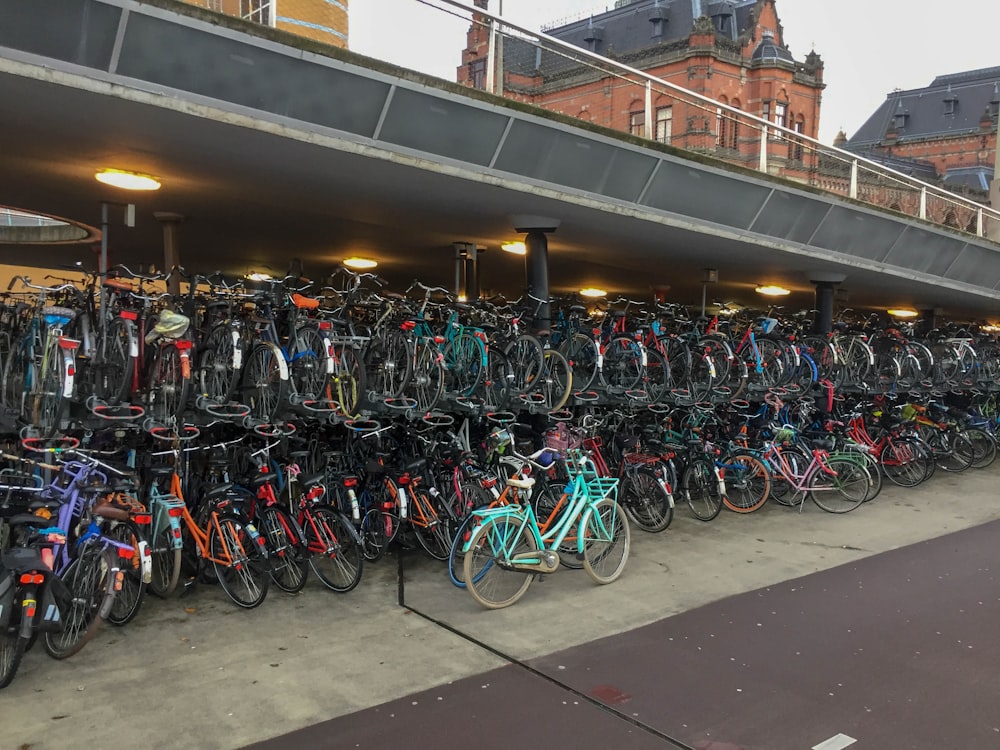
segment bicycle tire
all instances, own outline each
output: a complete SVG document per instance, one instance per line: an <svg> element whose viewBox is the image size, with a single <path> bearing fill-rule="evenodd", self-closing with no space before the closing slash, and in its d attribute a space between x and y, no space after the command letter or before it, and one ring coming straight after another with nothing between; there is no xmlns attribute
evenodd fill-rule
<svg viewBox="0 0 1000 750"><path fill-rule="evenodd" d="M525 396L540 387L541 376L544 371L544 347L538 338L529 334L519 334L502 349L511 365L513 376L510 385L510 396Z"/></svg>
<svg viewBox="0 0 1000 750"><path fill-rule="evenodd" d="M410 526L418 543L430 557L440 561L448 561L456 525L444 508L437 508L428 494L420 492L411 495L411 505L409 518Z"/></svg>
<svg viewBox="0 0 1000 750"><path fill-rule="evenodd" d="M448 383L448 389L454 396L469 397L476 393L486 374L484 362L487 358L486 350L481 338L464 331L447 343L443 351Z"/></svg>
<svg viewBox="0 0 1000 750"><path fill-rule="evenodd" d="M271 506L259 512L257 527L265 540L271 581L281 590L287 593L298 593L304 588L308 577L309 565L306 552L301 543L297 525L285 510L275 506Z"/></svg>
<svg viewBox="0 0 1000 750"><path fill-rule="evenodd" d="M560 513L565 507L560 508L564 494L566 482L557 480L536 480L530 500L538 523L543 529L551 527L550 516L558 509ZM582 559L578 557L577 539L575 530L571 530L563 540L557 551L562 565L569 569L581 569L583 565Z"/></svg>
<svg viewBox="0 0 1000 750"><path fill-rule="evenodd" d="M489 518L478 527L472 537L463 562L463 576L467 589L475 601L489 609L498 609L513 605L525 594L535 574L530 571L515 570L505 562L519 553L538 551L538 545L528 526L505 516Z"/></svg>
<svg viewBox="0 0 1000 750"><path fill-rule="evenodd" d="M358 408L365 391L365 370L362 362L356 350L349 346L341 345L334 348L334 364L332 376L335 397L343 414L352 418L358 416Z"/></svg>
<svg viewBox="0 0 1000 750"><path fill-rule="evenodd" d="M598 348L594 338L578 331L573 333L560 345L559 350L566 358L573 369L574 375L574 386L577 391L588 391L597 379Z"/></svg>
<svg viewBox="0 0 1000 750"><path fill-rule="evenodd" d="M462 521L456 530L449 552L448 563L449 577L453 585L460 588L466 588L464 576L464 562L465 554L463 550L464 546L471 538L477 525L481 519L474 515L468 515Z"/></svg>
<svg viewBox="0 0 1000 750"><path fill-rule="evenodd" d="M146 589L160 598L167 598L176 588L180 576L182 556L182 548L174 546L174 535L173 528L170 523L164 520L159 529L150 540L150 547L152 571L151 579Z"/></svg>
<svg viewBox="0 0 1000 750"><path fill-rule="evenodd" d="M345 593L354 589L362 579L364 558L360 539L353 525L347 516L330 506L318 505L311 508L306 512L303 527L309 550L309 564L319 580L328 588L337 593Z"/></svg>
<svg viewBox="0 0 1000 750"><path fill-rule="evenodd" d="M625 335L618 335L611 338L604 347L603 363L599 370L598 375L603 386L608 389L617 392L622 392L637 389L643 376L642 357L641 346L633 337Z"/></svg>
<svg viewBox="0 0 1000 750"><path fill-rule="evenodd" d="M902 438L891 438L885 442L879 454L879 462L882 472L892 483L902 487L913 487L921 483L927 478L929 469L928 465L932 460L916 442L910 439Z"/></svg>
<svg viewBox="0 0 1000 750"><path fill-rule="evenodd" d="M61 612L63 627L62 632L45 632L44 637L44 646L47 653L55 659L69 658L80 651L96 634L103 620L102 613L106 613L113 605L114 590L113 571L117 561L111 552L95 544L85 544L78 552L77 556L59 576L71 594L72 602L69 612Z"/></svg>
<svg viewBox="0 0 1000 750"><path fill-rule="evenodd" d="M809 482L809 494L816 505L826 512L840 514L854 510L864 503L869 491L871 481L868 471L858 459L842 457L831 456L825 459L826 467L834 472L836 476L829 474L820 467L815 470Z"/></svg>
<svg viewBox="0 0 1000 750"><path fill-rule="evenodd" d="M509 399L511 384L514 378L511 364L506 355L498 347L490 347L488 353L488 369L482 385L482 390L485 409L499 411L505 408Z"/></svg>
<svg viewBox="0 0 1000 750"><path fill-rule="evenodd" d="M996 441L990 433L978 427L970 427L965 429L965 433L971 440L975 450L975 454L970 467L979 469L988 467L996 460L998 450Z"/></svg>
<svg viewBox="0 0 1000 750"><path fill-rule="evenodd" d="M681 482L687 504L697 519L705 522L710 521L718 516L723 506L723 501L718 479L715 472L714 463L707 458L696 457L689 461L683 473Z"/></svg>
<svg viewBox="0 0 1000 750"><path fill-rule="evenodd" d="M728 509L738 513L751 513L763 507L769 497L771 489L771 479L769 470L761 460L750 454L735 454L724 459L724 476L726 492L723 496L723 503Z"/></svg>
<svg viewBox="0 0 1000 750"><path fill-rule="evenodd" d="M672 388L671 384L673 380L670 373L670 366L667 360L660 352L653 348L649 348L646 352L647 361L644 369L643 380L650 403L659 403L665 400Z"/></svg>
<svg viewBox="0 0 1000 750"><path fill-rule="evenodd" d="M573 385L573 373L568 361L561 353L556 350L549 349L545 351L544 359L545 363L543 376L541 380L540 390L544 398L544 404L548 412L558 411L564 407L570 397Z"/></svg>
<svg viewBox="0 0 1000 750"><path fill-rule="evenodd" d="M611 583L618 579L623 572L629 556L630 546L630 528L624 511L614 499L604 497L585 511L580 524L580 533L584 535L583 542L583 568L595 583L603 585Z"/></svg>
<svg viewBox="0 0 1000 750"><path fill-rule="evenodd" d="M147 383L146 413L155 422L161 424L173 424L180 421L187 404L191 381L190 375L184 375L181 360L181 354L178 348L172 344L159 346L154 355L154 360Z"/></svg>
<svg viewBox="0 0 1000 750"><path fill-rule="evenodd" d="M444 392L446 373L444 363L436 344L429 342L418 342L416 345L419 349L415 357L409 384L406 390L416 400L416 408L420 414L426 414L434 409Z"/></svg>
<svg viewBox="0 0 1000 750"><path fill-rule="evenodd" d="M136 356L131 353L137 350L136 330L133 321L123 318L117 317L108 322L108 329L102 341L98 342L96 361L90 362L87 368L89 380L93 394L100 400L110 404L117 404L126 400L132 385Z"/></svg>
<svg viewBox="0 0 1000 750"><path fill-rule="evenodd" d="M403 395L411 377L413 363L409 345L403 333L397 329L388 329L369 340L364 357L366 379L376 397L383 399L398 398Z"/></svg>
<svg viewBox="0 0 1000 750"><path fill-rule="evenodd" d="M0 632L0 689L6 688L12 682L15 677L27 648L28 638L22 638L16 630L11 629L6 632ZM15 600L12 606L20 607L21 601Z"/></svg>
<svg viewBox="0 0 1000 750"><path fill-rule="evenodd" d="M368 562L376 562L386 554L389 546L395 539L398 534L400 523L398 516L393 513L377 508L371 508L363 515L359 534L362 542L363 556Z"/></svg>
<svg viewBox="0 0 1000 750"><path fill-rule="evenodd" d="M293 342L289 347L288 361L289 367L289 390L300 399L311 400L322 398L325 394L326 386L329 381L329 373L327 367L328 354L325 340L316 328L309 325L298 327L294 334Z"/></svg>
<svg viewBox="0 0 1000 750"><path fill-rule="evenodd" d="M266 344L257 344L251 351L243 370L243 403L250 407L250 416L269 424L278 414L280 407L284 404L287 397L288 382L287 375L282 373L282 367L278 360L279 356L272 347Z"/></svg>
<svg viewBox="0 0 1000 750"><path fill-rule="evenodd" d="M27 388L30 381L31 361L28 345L24 338L12 348L4 365L3 382L3 402L5 407L21 417L25 417L25 405L27 398Z"/></svg>
<svg viewBox="0 0 1000 750"><path fill-rule="evenodd" d="M201 347L201 354L199 360L199 383L202 395L214 403L227 403L235 392L242 367L237 368L237 359L236 348L238 344L234 340L234 329L229 323L223 323L212 328Z"/></svg>
<svg viewBox="0 0 1000 750"><path fill-rule="evenodd" d="M142 563L140 556L139 543L142 538L141 530L132 520L118 522L104 531L106 536L133 547L134 553L130 559L119 559L119 567L122 573L121 588L117 591L111 608L107 617L108 622L116 626L123 626L130 622L138 615L143 602L147 586L143 578Z"/></svg>
<svg viewBox="0 0 1000 750"><path fill-rule="evenodd" d="M639 469L627 473L621 481L619 488L619 500L629 520L641 530L650 533L658 533L667 529L673 521L674 511L670 496L651 470Z"/></svg>
<svg viewBox="0 0 1000 750"><path fill-rule="evenodd" d="M218 516L215 522L211 522L208 538L208 547L215 576L226 595L239 607L249 609L259 606L267 595L270 581L269 566L262 548L248 524L237 516Z"/></svg>
<svg viewBox="0 0 1000 750"><path fill-rule="evenodd" d="M70 396L66 392L67 386L68 368L63 351L60 347L57 340L53 339L48 343L45 358L45 367L37 383L38 387L33 394L32 422L44 437L50 437L58 431L68 406Z"/></svg>

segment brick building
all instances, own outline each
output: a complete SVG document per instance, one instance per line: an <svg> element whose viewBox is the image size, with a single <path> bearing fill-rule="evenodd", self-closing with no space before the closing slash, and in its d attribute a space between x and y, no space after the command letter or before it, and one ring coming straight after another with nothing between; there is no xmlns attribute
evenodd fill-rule
<svg viewBox="0 0 1000 750"><path fill-rule="evenodd" d="M844 134L837 139L841 147L911 174L929 182L942 182L951 190L985 193L994 175L998 113L1000 109L1000 67L937 76L926 88L890 92L883 103L849 140Z"/></svg>
<svg viewBox="0 0 1000 750"><path fill-rule="evenodd" d="M819 55L810 51L802 62L796 61L785 42L783 29L773 0L619 0L612 10L545 30L550 36L618 61L705 96L815 138L818 134L824 66ZM647 119L644 92L640 86L622 81L512 36L503 39L503 95L584 120L687 149L713 153L729 161L757 165L761 147L761 132L727 113L672 95L669 89L653 91L652 110ZM471 87L486 88L490 28L480 17L471 24L457 81ZM768 145L769 170L792 177L808 168L802 161L811 157L793 140L772 132ZM476 0L476 5L488 10L488 0Z"/></svg>
<svg viewBox="0 0 1000 750"><path fill-rule="evenodd" d="M348 0L182 0L187 3L276 28L337 47L348 48Z"/></svg>

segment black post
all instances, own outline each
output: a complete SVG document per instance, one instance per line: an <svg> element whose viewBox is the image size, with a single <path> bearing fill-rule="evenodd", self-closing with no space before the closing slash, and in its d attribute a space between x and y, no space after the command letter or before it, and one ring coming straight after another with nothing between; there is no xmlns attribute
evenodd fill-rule
<svg viewBox="0 0 1000 750"><path fill-rule="evenodd" d="M540 331L547 331L551 323L551 314L549 302L548 257L547 236L543 230L533 229L527 232L525 240L526 252L525 258L527 287L528 291L533 297L546 300L538 309L534 322L535 330ZM529 304L533 307L539 303L529 300Z"/></svg>
<svg viewBox="0 0 1000 750"><path fill-rule="evenodd" d="M834 288L834 283L826 281L814 281L816 288L815 297L816 318L814 324L814 333L821 334L827 334L831 332L833 320Z"/></svg>

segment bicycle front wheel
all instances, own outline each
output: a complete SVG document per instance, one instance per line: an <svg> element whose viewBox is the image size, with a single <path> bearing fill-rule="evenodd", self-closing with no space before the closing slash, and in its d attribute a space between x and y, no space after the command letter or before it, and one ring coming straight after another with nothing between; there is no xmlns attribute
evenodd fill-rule
<svg viewBox="0 0 1000 750"><path fill-rule="evenodd" d="M489 609L500 609L514 604L525 594L535 573L516 569L509 562L516 555L538 551L538 545L529 528L518 520L506 516L487 519L473 534L463 562L463 577L467 588L474 599L481 605Z"/></svg>
<svg viewBox="0 0 1000 750"><path fill-rule="evenodd" d="M45 437L50 437L59 429L69 401L66 391L71 382L67 382L69 366L65 360L63 352L56 340L52 340L49 344L37 390L34 394L33 423Z"/></svg>
<svg viewBox="0 0 1000 750"><path fill-rule="evenodd" d="M608 584L618 579L624 570L629 555L630 545L630 529L624 512L619 504L610 498L603 498L586 512L581 522L583 537L583 566L588 575L598 584Z"/></svg>
<svg viewBox="0 0 1000 750"><path fill-rule="evenodd" d="M809 484L810 495L818 507L827 512L834 513L846 513L859 507L867 498L870 490L871 480L868 471L859 461L849 458L841 458L833 456L825 460L826 467L835 474L826 473L821 466L814 474Z"/></svg>
<svg viewBox="0 0 1000 750"><path fill-rule="evenodd" d="M725 461L725 480L726 492L722 499L725 506L734 512L745 513L756 511L764 505L770 493L771 485L770 473L764 463L754 456L746 454L730 456Z"/></svg>
<svg viewBox="0 0 1000 750"><path fill-rule="evenodd" d="M170 595L176 588L179 578L181 566L182 548L174 546L174 532L170 523L164 520L156 522L160 524L151 541L152 576L147 589L157 596L162 598Z"/></svg>
<svg viewBox="0 0 1000 750"><path fill-rule="evenodd" d="M273 506L264 510L260 515L259 526L267 545L271 579L278 588L287 593L297 593L303 589L307 580L309 567L305 552L299 540L299 534L294 522L284 510Z"/></svg>
<svg viewBox="0 0 1000 750"><path fill-rule="evenodd" d="M667 529L672 521L674 512L670 496L651 471L640 469L629 473L622 479L619 491L619 498L628 518L643 531L657 533Z"/></svg>
<svg viewBox="0 0 1000 750"><path fill-rule="evenodd" d="M13 680L21 663L29 638L22 638L17 631L0 632L0 689L7 687ZM13 606L19 606L21 602L15 602Z"/></svg>
<svg viewBox="0 0 1000 750"><path fill-rule="evenodd" d="M141 607L147 586L143 579L142 564L139 548L141 533L137 525L131 521L120 521L106 532L109 537L132 547L135 553L128 559L120 559L119 564L123 574L121 588L117 593L107 619L113 625L122 626L133 620L137 615Z"/></svg>
<svg viewBox="0 0 1000 750"><path fill-rule="evenodd" d="M713 462L707 459L696 458L689 463L682 476L682 485L686 501L696 518L703 521L710 521L717 517L721 510L723 503L722 495Z"/></svg>
<svg viewBox="0 0 1000 750"><path fill-rule="evenodd" d="M345 593L355 588L361 580L364 560L360 538L347 517L328 506L315 506L308 511L304 520L304 530L310 554L309 561L313 571L323 584L337 593Z"/></svg>
<svg viewBox="0 0 1000 750"><path fill-rule="evenodd" d="M69 612L62 612L63 628L62 632L46 632L44 639L45 651L55 659L65 659L79 652L95 635L102 621L102 614L110 610L115 596L113 574L116 560L112 553L95 544L84 545L76 559L72 561L60 577L68 590L72 603Z"/></svg>
<svg viewBox="0 0 1000 750"><path fill-rule="evenodd" d="M234 603L243 608L254 608L263 602L267 594L269 585L269 567L264 553L255 536L244 521L236 517L220 517L211 526L209 538L209 549L215 574L224 591Z"/></svg>

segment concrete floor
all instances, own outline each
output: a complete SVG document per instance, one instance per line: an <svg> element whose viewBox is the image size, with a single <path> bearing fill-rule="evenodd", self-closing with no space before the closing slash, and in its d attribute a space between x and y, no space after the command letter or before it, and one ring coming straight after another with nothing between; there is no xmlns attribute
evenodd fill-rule
<svg viewBox="0 0 1000 750"><path fill-rule="evenodd" d="M906 490L888 485L876 500L847 515L830 515L807 503L801 511L771 504L750 516L725 512L709 524L696 521L686 507L679 507L672 527L659 536L633 531L632 552L624 577L610 586L596 587L583 571L562 570L534 584L522 600L507 610L485 611L466 592L452 587L442 566L414 552L391 556L367 568L356 591L337 596L312 580L300 595L288 596L273 588L263 606L251 611L238 610L215 588L203 585L180 599L147 600L136 621L120 630L107 625L81 653L62 663L50 659L39 646L27 655L15 682L0 694L1 748L44 750L68 745L125 747L142 744L156 748L237 748L434 688L452 686L513 662L541 661L559 651L645 626L720 600L1000 519L997 487L1000 463L990 468L952 476L940 471L922 487ZM633 746L608 739L587 746Z"/></svg>

